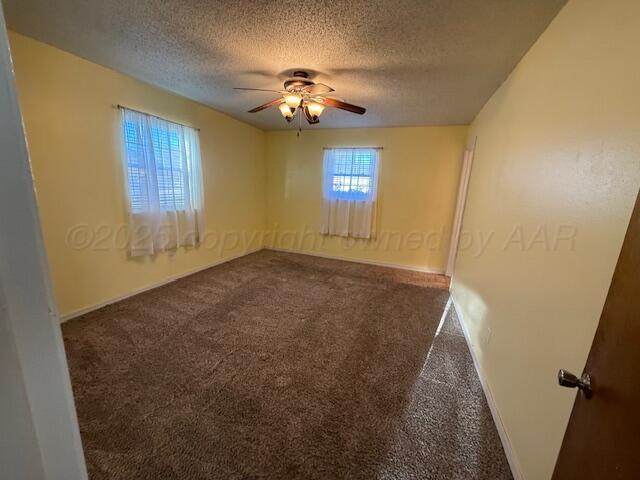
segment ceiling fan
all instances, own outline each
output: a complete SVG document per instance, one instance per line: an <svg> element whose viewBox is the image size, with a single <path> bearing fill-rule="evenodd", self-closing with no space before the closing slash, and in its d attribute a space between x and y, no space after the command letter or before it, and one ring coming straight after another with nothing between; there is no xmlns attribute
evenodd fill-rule
<svg viewBox="0 0 640 480"><path fill-rule="evenodd" d="M291 122L299 111L303 112L304 116L309 124L319 124L319 117L327 106L344 110L361 115L367 112L365 108L350 104L336 98L326 96L335 90L323 83L317 83L310 79L308 72L302 71L294 71L291 77L284 80L284 90L279 90L244 88L235 88L235 90L272 92L279 93L280 97L250 110L249 113L255 113L277 105L280 111L287 122Z"/></svg>

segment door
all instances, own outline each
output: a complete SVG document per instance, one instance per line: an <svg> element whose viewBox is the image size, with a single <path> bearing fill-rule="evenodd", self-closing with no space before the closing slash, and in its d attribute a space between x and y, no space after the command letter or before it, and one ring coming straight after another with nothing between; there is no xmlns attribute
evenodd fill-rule
<svg viewBox="0 0 640 480"><path fill-rule="evenodd" d="M553 480L586 479L625 479L640 478L640 364L640 194L637 199L585 369L585 374L590 375L592 394L588 399L588 386L575 377L565 376L562 382L567 386L577 386L583 390L576 398L553 476Z"/></svg>

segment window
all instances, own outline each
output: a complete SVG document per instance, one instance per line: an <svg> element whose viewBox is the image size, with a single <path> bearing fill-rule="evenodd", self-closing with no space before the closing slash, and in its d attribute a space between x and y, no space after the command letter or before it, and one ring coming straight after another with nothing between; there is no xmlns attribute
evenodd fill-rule
<svg viewBox="0 0 640 480"><path fill-rule="evenodd" d="M192 209L195 203L193 198L194 186L201 180L195 177L199 172L199 149L196 130L152 116L125 109L123 117L123 130L130 208L132 213L141 213L153 210L168 211L182 211Z"/></svg>
<svg viewBox="0 0 640 480"><path fill-rule="evenodd" d="M326 149L324 159L324 195L326 199L335 199L365 201L374 201L376 196L378 161L378 150L370 148L345 148L341 149Z"/></svg>
<svg viewBox="0 0 640 480"><path fill-rule="evenodd" d="M183 246L198 246L204 233L204 204L198 133L195 129L140 112L122 108L122 128L124 155L124 170L129 202L129 249L132 256L149 255Z"/></svg>
<svg viewBox="0 0 640 480"><path fill-rule="evenodd" d="M324 234L367 239L372 238L375 234L376 205L379 158L379 149L373 148L337 148L324 150L323 196L322 217L320 228L320 232Z"/></svg>

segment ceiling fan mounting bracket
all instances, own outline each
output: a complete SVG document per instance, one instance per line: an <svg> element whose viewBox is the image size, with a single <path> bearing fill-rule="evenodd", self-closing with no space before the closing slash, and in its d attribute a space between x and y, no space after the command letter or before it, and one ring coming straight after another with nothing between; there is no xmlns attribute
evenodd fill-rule
<svg viewBox="0 0 640 480"><path fill-rule="evenodd" d="M309 77L309 73L301 70L293 71L293 76L285 80L284 84L285 90L291 92L298 91L307 86L313 85L315 83Z"/></svg>

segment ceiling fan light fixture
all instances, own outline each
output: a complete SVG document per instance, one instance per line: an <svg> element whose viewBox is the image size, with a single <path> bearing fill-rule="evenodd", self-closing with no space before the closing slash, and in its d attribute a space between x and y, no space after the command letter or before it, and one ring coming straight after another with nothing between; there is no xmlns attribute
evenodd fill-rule
<svg viewBox="0 0 640 480"><path fill-rule="evenodd" d="M294 93L292 94L288 94L284 96L285 103L290 109L292 114L294 113L296 109L300 104L302 100L302 96L298 94Z"/></svg>
<svg viewBox="0 0 640 480"><path fill-rule="evenodd" d="M325 105L318 102L312 101L308 102L305 103L308 109L310 115L316 119L322 114L325 108Z"/></svg>
<svg viewBox="0 0 640 480"><path fill-rule="evenodd" d="M278 107L283 116L287 121L292 121L290 120L294 117L295 109L292 110L288 105L287 103L281 103Z"/></svg>

